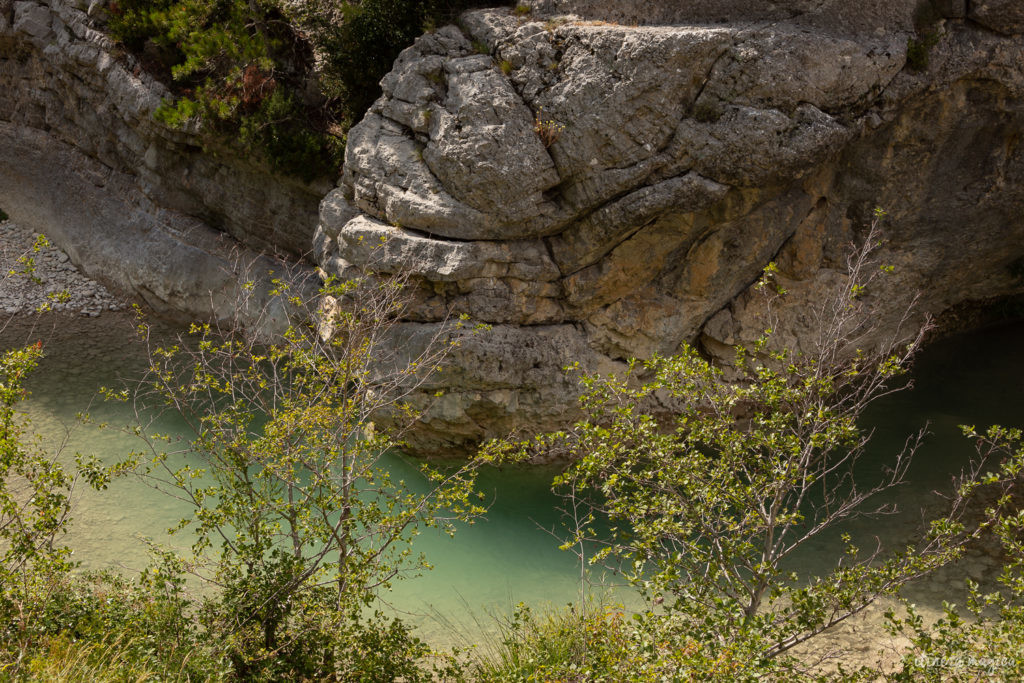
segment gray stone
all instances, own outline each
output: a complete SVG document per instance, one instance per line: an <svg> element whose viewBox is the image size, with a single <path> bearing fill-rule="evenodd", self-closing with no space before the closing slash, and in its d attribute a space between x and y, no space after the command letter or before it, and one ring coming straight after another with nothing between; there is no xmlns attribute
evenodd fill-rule
<svg viewBox="0 0 1024 683"><path fill-rule="evenodd" d="M777 307L778 341L802 350L814 348L816 303L842 280L845 253L868 225L875 204L889 209L889 240L882 256L896 271L870 294L885 333L896 334L906 305L921 290L919 313L938 313L959 302L1024 291L1010 264L1024 255L1024 157L1014 141L1024 134L1024 41L1000 37L963 20L955 2L936 6L946 23L940 41L930 49L927 73L905 70L908 38L916 33L917 0L822 3L810 1L686 0L655 4L598 0L553 0L536 3L526 18L501 9L465 13L461 25L468 36L425 37L400 57L371 113L352 130L343 182L324 202L317 248L327 272L402 271L417 285L410 315L426 331L458 312L495 325L493 342L483 332L436 383L448 393L428 411L417 447L433 453L469 448L479 439L525 427L563 426L572 416L573 385L567 384L552 342L591 368L612 368L627 358L674 351L689 341L728 364L736 344L753 342L765 328L765 302L751 287L769 261L775 260L788 295ZM971 3L972 19L1010 34L1017 4ZM494 56L468 54L467 41L486 43Z"/></svg>
<svg viewBox="0 0 1024 683"><path fill-rule="evenodd" d="M1018 35L1024 32L1024 5L1018 0L969 0L968 16L979 23L998 32L1010 35Z"/></svg>
<svg viewBox="0 0 1024 683"><path fill-rule="evenodd" d="M45 39L52 34L52 16L47 7L31 1L14 2L13 7L14 16L13 27L15 32L25 34L39 41Z"/></svg>

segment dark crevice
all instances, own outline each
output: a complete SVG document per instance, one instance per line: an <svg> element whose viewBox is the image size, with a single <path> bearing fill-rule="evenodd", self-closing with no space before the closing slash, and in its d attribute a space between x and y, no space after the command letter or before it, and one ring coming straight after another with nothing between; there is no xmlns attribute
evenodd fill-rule
<svg viewBox="0 0 1024 683"><path fill-rule="evenodd" d="M552 263L557 267L557 261L552 247L550 243L550 239L547 237L541 237L540 240L544 246L547 254ZM561 278L555 281L558 282L561 289L563 289L562 293L564 296L564 287L562 287Z"/></svg>
<svg viewBox="0 0 1024 683"><path fill-rule="evenodd" d="M594 266L616 249L634 238L637 234L657 221L661 216L652 219L642 225L632 229L613 244L595 261L583 265L576 269L562 275L560 282L573 276Z"/></svg>
<svg viewBox="0 0 1024 683"><path fill-rule="evenodd" d="M711 65L707 70L702 83L698 91L693 98L690 109L692 110L706 89L717 66L725 56L729 55L731 51L735 49L738 44L737 40L740 36L736 36L730 46L724 47L720 53L716 56ZM687 113L687 119L691 115Z"/></svg>
<svg viewBox="0 0 1024 683"><path fill-rule="evenodd" d="M485 241L514 241L512 240L483 240L458 238L440 235L421 229L404 226L393 226L406 232L410 233L414 236L432 240L433 241L455 243L453 244L464 243L471 243Z"/></svg>
<svg viewBox="0 0 1024 683"><path fill-rule="evenodd" d="M764 268L770 263L777 262L782 252L792 239L798 228L796 228L783 239L778 247L762 266L757 275L738 288L735 293L720 307L711 312L703 318L697 328L696 336L690 343L698 345L705 327L710 320L721 311L732 307L738 298L755 286L762 279ZM696 245L715 231L710 231L692 244Z"/></svg>

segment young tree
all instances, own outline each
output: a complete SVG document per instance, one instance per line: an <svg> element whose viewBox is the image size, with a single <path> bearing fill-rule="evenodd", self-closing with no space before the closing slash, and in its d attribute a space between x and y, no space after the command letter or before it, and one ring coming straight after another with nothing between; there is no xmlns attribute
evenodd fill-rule
<svg viewBox="0 0 1024 683"><path fill-rule="evenodd" d="M38 437L31 434L30 425L17 405L29 395L24 382L43 356L42 344L38 341L22 348L7 349L0 352L0 584L4 589L0 602L0 611L5 615L23 610L39 574L67 572L70 551L61 543L70 517L70 501L77 477L61 465L54 455L44 450ZM36 256L49 244L41 234L31 248L14 258L5 253L14 267L0 274L0 284L9 278L21 278L38 285L43 284L36 276ZM2 332L11 321L9 317L0 327Z"/></svg>
<svg viewBox="0 0 1024 683"><path fill-rule="evenodd" d="M45 443L33 428L21 405L30 395L25 383L44 355L44 343L40 341L0 351L0 670L7 676L21 676L32 653L46 641L92 617L82 605L70 606L69 596L83 585L72 572L78 566L64 538L71 524L73 495L81 483L102 490L120 470L119 466L105 467L96 459L67 453L68 434L60 443ZM9 284L8 278L37 287L44 284L37 274L36 258L50 243L40 234L32 246L17 255L14 248L0 256L4 270L0 270L0 285ZM67 297L65 292L48 292L35 313L48 311L50 303ZM11 316L0 324L0 332L8 332Z"/></svg>
<svg viewBox="0 0 1024 683"><path fill-rule="evenodd" d="M300 677L366 680L418 679L422 675L415 660L427 652L402 623L367 611L376 605L377 591L402 573L426 567L425 560L413 556L410 544L421 526L440 526L451 532L454 520L468 520L482 511L473 501L474 463L442 468L421 464L422 482L396 480L387 467L401 445L401 434L417 417L407 402L457 343L458 323L415 355L388 343L406 309L402 280L364 275L354 280L328 283L312 297L302 285L278 283L278 295L289 299L287 330L269 341L237 326L193 325L189 337L152 352L152 369L133 397L141 417L169 410L184 421L191 436L180 450L159 439L152 441L145 477L156 487L187 502L192 511L176 528L189 529L196 539L185 566L217 587L218 593L207 601L203 619L214 637L223 641L237 673L248 678ZM393 429L378 428L383 417Z"/></svg>
<svg viewBox="0 0 1024 683"><path fill-rule="evenodd" d="M976 582L967 580L966 614L954 604L944 603L944 615L933 623L927 623L912 605L904 601L906 616L898 617L894 609L887 613L890 632L910 638L911 644L902 660L902 666L888 678L895 681L935 681L1024 680L1024 506L1019 485L1024 467L1024 442L1021 430L993 426L981 435L972 427L963 427L966 436L975 441L979 459L995 463L993 470L980 480L981 497L987 504L981 514L992 540L998 543L1002 553L1003 568L997 590L984 594Z"/></svg>
<svg viewBox="0 0 1024 683"><path fill-rule="evenodd" d="M797 575L786 562L813 538L840 532L842 524L858 516L892 513L890 505L871 505L874 497L901 484L922 433L910 438L866 486L864 454L870 435L857 424L868 405L906 385L903 376L929 325L909 331L909 311L898 330L882 336L865 296L876 279L892 270L877 262L880 214L861 248L853 251L843 285L814 312L818 335L812 349L798 352L774 346L773 298L784 293L773 286L774 269L769 267L761 284L767 293L767 330L752 348L738 348L734 369L740 378L730 381L695 349L686 345L678 355L631 363L624 377L583 376L581 406L586 417L569 431L544 436L521 448L496 446L500 458L510 452L556 451L570 463L554 486L588 511L565 544L578 549L597 544L591 561L613 563L657 608L645 615L636 636L642 641L670 639L675 675L706 675L712 670L739 679L797 663L785 655L798 645L855 615L881 596L895 594L902 585L953 560L973 533L959 523L966 497L980 472L980 462L967 473L948 517L934 522L918 543L895 552L861 551L844 535L845 551L832 570L821 576ZM611 523L610 534L597 532L599 519Z"/></svg>

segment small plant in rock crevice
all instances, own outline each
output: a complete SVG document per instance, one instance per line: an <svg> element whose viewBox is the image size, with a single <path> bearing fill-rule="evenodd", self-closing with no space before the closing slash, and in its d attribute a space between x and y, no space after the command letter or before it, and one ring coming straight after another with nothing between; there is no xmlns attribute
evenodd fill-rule
<svg viewBox="0 0 1024 683"><path fill-rule="evenodd" d="M535 116L534 131L538 136L546 149L551 147L561 136L565 129L565 125L558 122L552 119L545 119L543 116L543 109L540 108Z"/></svg>
<svg viewBox="0 0 1024 683"><path fill-rule="evenodd" d="M910 70L917 72L924 71L928 68L930 61L930 53L942 36L936 33L931 33L918 38L909 38L907 44L907 65Z"/></svg>

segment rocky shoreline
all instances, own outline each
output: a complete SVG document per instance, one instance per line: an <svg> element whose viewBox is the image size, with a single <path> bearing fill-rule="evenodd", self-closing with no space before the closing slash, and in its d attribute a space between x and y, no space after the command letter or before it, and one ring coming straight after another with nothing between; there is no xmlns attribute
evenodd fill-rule
<svg viewBox="0 0 1024 683"><path fill-rule="evenodd" d="M127 302L97 281L86 276L73 264L67 254L47 241L45 245L35 252L35 246L40 235L9 220L0 221L0 313L8 316L25 315L46 310L85 317L97 317L107 311L122 311L128 306ZM29 262L34 269L32 273L26 272Z"/></svg>

